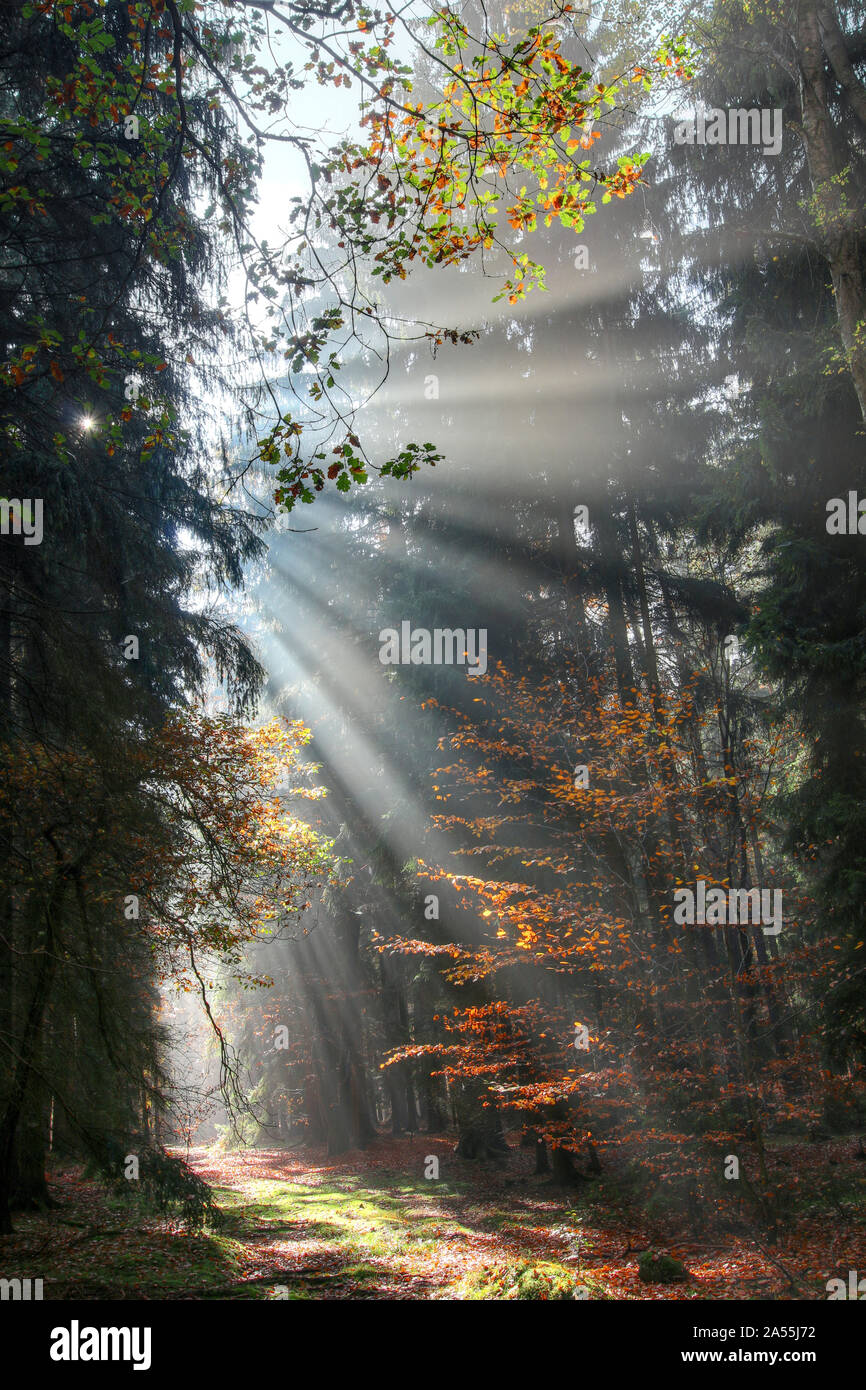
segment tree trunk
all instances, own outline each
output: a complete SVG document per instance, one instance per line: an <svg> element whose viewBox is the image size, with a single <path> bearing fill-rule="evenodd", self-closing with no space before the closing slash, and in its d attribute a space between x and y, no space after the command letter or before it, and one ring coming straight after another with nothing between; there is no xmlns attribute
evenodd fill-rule
<svg viewBox="0 0 866 1390"><path fill-rule="evenodd" d="M816 206L821 219L820 244L827 259L834 288L840 330L861 411L866 421L866 245L859 208L852 207L840 178L841 168L829 106L825 66L825 39L822 43L818 0L802 0L798 10L797 39L803 136ZM857 78L850 72L855 86L847 93L855 111L866 101ZM826 17L827 5L822 13L829 42L828 56L832 64L835 50Z"/></svg>
<svg viewBox="0 0 866 1390"><path fill-rule="evenodd" d="M567 1150L555 1146L552 1151L553 1181L559 1185L573 1187L581 1185L588 1180L575 1168L573 1155Z"/></svg>
<svg viewBox="0 0 866 1390"><path fill-rule="evenodd" d="M46 1147L46 1105L30 1093L26 1098L13 1149L13 1168L11 1184L10 1206L14 1210L28 1211L45 1210L54 1205L48 1190L45 1169Z"/></svg>
<svg viewBox="0 0 866 1390"><path fill-rule="evenodd" d="M458 1157L471 1160L492 1158L501 1159L509 1150L502 1131L501 1118L498 1111L492 1102L485 1106L484 1101L489 1097L485 1087L474 1082L463 1081L458 1084L457 1110L458 1142L455 1152Z"/></svg>
<svg viewBox="0 0 866 1390"><path fill-rule="evenodd" d="M56 940L56 919L60 912L68 883L68 868L64 866L58 870L44 914L45 928L42 949L38 952L33 991L18 1046L18 1054L0 1125L0 1234L10 1234L12 1230L10 1210L15 1180L15 1147L16 1137L38 1050L49 996L57 965Z"/></svg>

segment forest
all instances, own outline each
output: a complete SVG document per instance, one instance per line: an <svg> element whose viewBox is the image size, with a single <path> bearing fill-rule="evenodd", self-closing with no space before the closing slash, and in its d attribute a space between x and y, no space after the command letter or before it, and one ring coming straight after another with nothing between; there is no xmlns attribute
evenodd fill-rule
<svg viewBox="0 0 866 1390"><path fill-rule="evenodd" d="M94 1310L95 1303L486 1300L689 1305L689 1328L720 1303L866 1300L866 7L858 0L415 0L393 8L352 0L24 0L0 12L0 1299Z"/></svg>

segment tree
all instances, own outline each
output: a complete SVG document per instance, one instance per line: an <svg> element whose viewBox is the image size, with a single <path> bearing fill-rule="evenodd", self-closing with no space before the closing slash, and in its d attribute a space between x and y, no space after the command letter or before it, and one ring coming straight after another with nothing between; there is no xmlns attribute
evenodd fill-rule
<svg viewBox="0 0 866 1390"><path fill-rule="evenodd" d="M795 923L811 923L812 907L784 878L785 926L770 955L758 945L764 928L724 912L706 925L682 925L676 894L699 871L708 896L716 885L728 903L733 867L725 848L736 814L744 817L754 838L746 848L748 888L761 868L752 857L762 855L765 883L771 856L763 791L781 745L757 745L732 769L730 749L714 747L712 719L703 720L704 767L697 765L687 739L697 673L681 692L668 689L619 704L612 661L601 686L588 688L577 664L558 661L557 668L515 681L502 669L481 679L482 704L442 741L453 757L436 778L445 805L436 822L461 834L454 868L430 865L425 876L456 888L460 906L448 941L435 946L419 933L389 942L390 949L433 960L461 997L425 1039L392 1055L438 1065L453 1084L474 1086L484 1109L523 1117L553 1150L556 1177L580 1182L573 1161L585 1152L591 1173L616 1157L648 1191L661 1174L692 1212L726 1211L719 1153L749 1153L751 1192L760 1217L775 1222L777 1196L764 1157L765 1129L820 1112L825 1096L809 1075L817 1046L805 1003L798 1017L796 1047L790 1047L774 1013L777 991L797 989L817 998L832 974L832 935L823 933L805 950ZM589 784L574 783L572 748L588 749ZM698 866L682 862L682 837L695 847Z"/></svg>
<svg viewBox="0 0 866 1390"><path fill-rule="evenodd" d="M784 111L785 133L780 154L760 179L737 147L678 150L670 159L679 171L678 204L696 207L705 230L687 232L678 251L690 259L692 279L717 305L719 354L737 387L727 406L731 424L722 452L724 467L705 523L709 533L726 539L729 555L753 553L755 573L744 636L764 673L780 688L782 712L796 721L805 738L802 765L780 789L777 816L790 825L788 843L838 937L841 961L827 999L826 1061L835 1068L862 1057L864 1022L861 952L863 943L861 826L863 737L862 700L863 568L856 537L832 534L827 520L831 500L862 486L863 372L862 348L864 244L857 208L863 201L862 127L864 46L843 6L813 5L754 13L737 5L719 6L700 33L708 62L697 91L712 106L772 105ZM732 228L740 250L734 263L729 256Z"/></svg>
<svg viewBox="0 0 866 1390"><path fill-rule="evenodd" d="M789 190L796 183L807 186L802 218L794 219L789 199L780 201L766 227L782 247L804 235L827 264L832 282L845 363L851 375L863 419L866 415L866 244L860 211L866 190L862 149L866 118L866 88L862 73L866 50L854 10L830 0L809 0L801 4L769 4L758 7L724 0L694 24L706 71L713 75L706 89L736 93L740 103L781 106L785 121L784 164ZM793 231L791 222L801 222L802 230Z"/></svg>
<svg viewBox="0 0 866 1390"><path fill-rule="evenodd" d="M276 721L252 731L223 716L178 715L118 761L56 752L44 745L18 746L2 795L2 844L16 916L29 926L7 1046L14 1057L0 1124L0 1219L7 1231L14 1141L29 1087L35 1077L62 1104L68 1123L98 1160L105 1157L107 1137L122 1142L127 1136L100 1132L92 1105L74 1106L65 1047L55 1062L42 1045L49 1008L70 976L76 993L84 977L96 1022L90 1024L109 1061L133 1083L132 1107L140 1127L148 1122L140 1108L143 1093L149 1105L168 1103L154 1075L127 1066L130 1049L116 1047L121 1021L109 1013L101 976L117 967L105 950L106 935L123 923L112 947L122 968L141 967L143 942L162 977L181 990L197 992L209 1017L208 978L218 960L250 985L258 983L243 966L243 949L254 940L273 937L297 921L314 886L328 876L329 846L283 809L275 788L298 772L299 753L309 735L298 723L285 727ZM227 1095L237 1094L236 1073L229 1051L221 1039L221 1084ZM127 1022L136 1009L134 995L124 1014Z"/></svg>

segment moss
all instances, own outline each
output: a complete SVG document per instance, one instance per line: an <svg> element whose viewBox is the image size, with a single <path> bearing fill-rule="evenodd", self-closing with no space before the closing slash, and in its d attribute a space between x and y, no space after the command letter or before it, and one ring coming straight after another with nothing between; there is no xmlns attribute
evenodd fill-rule
<svg viewBox="0 0 866 1390"><path fill-rule="evenodd" d="M485 1300L518 1300L571 1301L582 1296L596 1297L598 1293L587 1280L553 1262L537 1262L520 1261L478 1270L465 1278L461 1291L462 1297L470 1301Z"/></svg>
<svg viewBox="0 0 866 1390"><path fill-rule="evenodd" d="M638 1263L639 1275L642 1281L653 1283L668 1283L685 1281L690 1275L681 1261L672 1256L649 1250L640 1255Z"/></svg>

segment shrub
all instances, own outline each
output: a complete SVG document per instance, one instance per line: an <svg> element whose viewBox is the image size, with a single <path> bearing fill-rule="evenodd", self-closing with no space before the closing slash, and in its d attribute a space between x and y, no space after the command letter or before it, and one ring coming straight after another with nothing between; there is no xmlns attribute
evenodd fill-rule
<svg viewBox="0 0 866 1390"><path fill-rule="evenodd" d="M199 1230L206 1224L218 1226L223 1216L214 1201L211 1189L183 1160L156 1147L133 1141L127 1146L112 1137L103 1139L91 1156L89 1167L95 1170L112 1190L129 1195L139 1195L162 1216L177 1216L189 1230ZM138 1158L138 1180L127 1179L124 1175L127 1152Z"/></svg>
<svg viewBox="0 0 866 1390"><path fill-rule="evenodd" d="M645 1282L664 1283L680 1282L686 1280L690 1275L681 1261L672 1256L648 1250L639 1257L638 1266L640 1279Z"/></svg>

